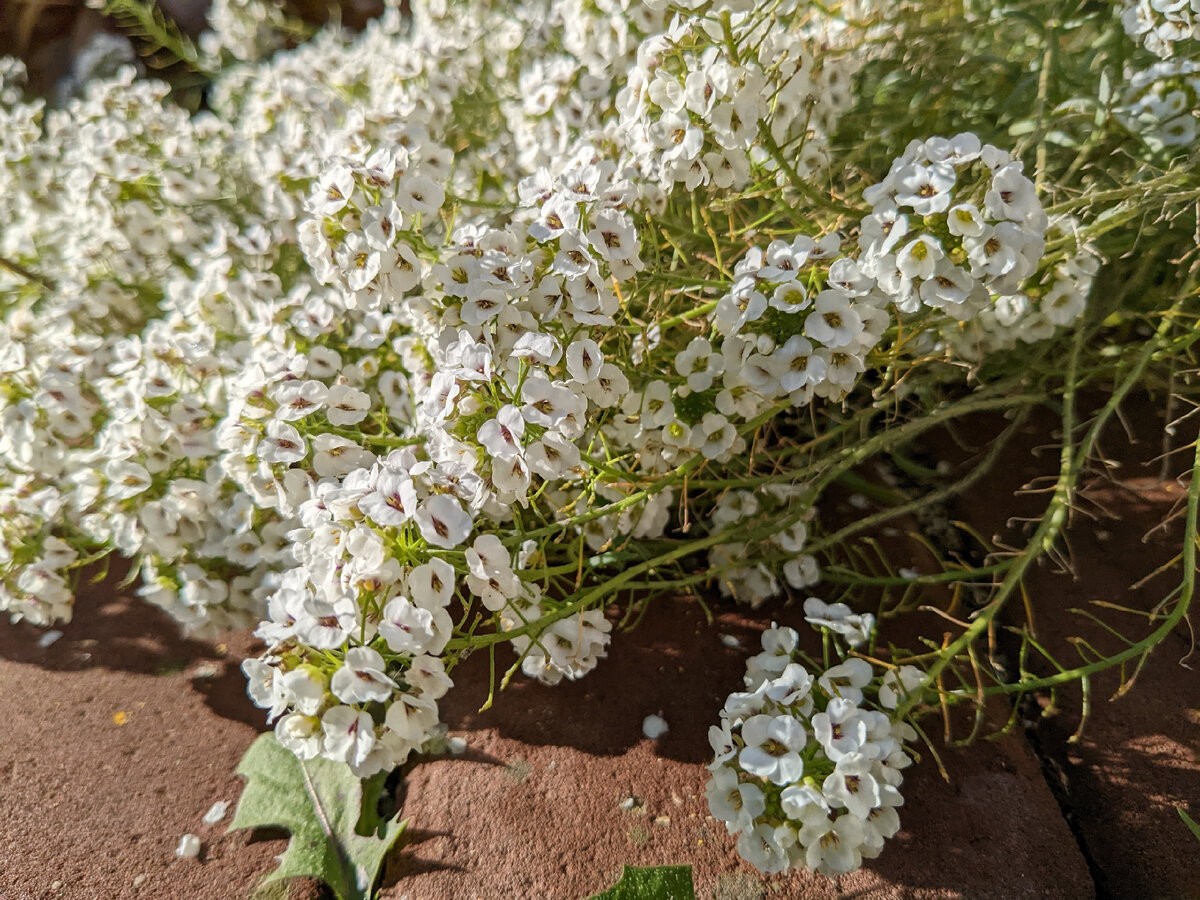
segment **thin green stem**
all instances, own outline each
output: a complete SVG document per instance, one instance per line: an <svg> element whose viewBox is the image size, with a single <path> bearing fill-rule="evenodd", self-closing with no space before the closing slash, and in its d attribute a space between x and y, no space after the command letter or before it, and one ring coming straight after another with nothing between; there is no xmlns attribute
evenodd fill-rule
<svg viewBox="0 0 1200 900"><path fill-rule="evenodd" d="M1008 599L1023 582L1025 574L1033 563L1052 548L1065 526L1078 474L1092 454L1100 434L1125 397L1140 380L1141 376L1173 325L1178 303L1162 319L1153 339L1146 343L1132 368L1114 390L1073 453L1071 443L1075 425L1075 397L1079 357L1085 338L1091 336L1091 329L1080 329L1076 334L1068 360L1067 381L1064 389L1063 446L1060 456L1060 470L1051 498L1031 538L1019 553L988 605L978 612L972 622L959 637L937 653L926 674L926 686L935 689L940 675L986 632ZM920 692L915 692L899 707L898 714L904 717L920 702Z"/></svg>
<svg viewBox="0 0 1200 900"><path fill-rule="evenodd" d="M1063 670L1051 676L1024 679L1015 683L999 685L983 690L986 695L1025 693L1030 691L1047 689L1087 678L1149 653L1174 631L1187 615L1194 598L1197 568L1197 546L1200 541L1198 526L1198 510L1200 506L1200 440L1197 441L1187 498L1184 543L1181 556L1182 574L1179 597L1172 610L1154 631L1143 639L1112 655L1083 666Z"/></svg>

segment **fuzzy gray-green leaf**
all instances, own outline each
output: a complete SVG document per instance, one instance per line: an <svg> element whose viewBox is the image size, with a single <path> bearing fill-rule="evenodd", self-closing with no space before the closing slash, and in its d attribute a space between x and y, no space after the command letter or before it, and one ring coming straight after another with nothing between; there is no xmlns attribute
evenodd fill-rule
<svg viewBox="0 0 1200 900"><path fill-rule="evenodd" d="M340 900L369 900L384 857L402 833L405 823L381 820L375 808L382 786L382 777L362 783L345 765L320 759L303 762L278 744L273 734L262 734L248 750L236 771L247 781L230 829L266 827L287 829L292 837L277 869L263 881L263 889L285 878L314 877L326 882Z"/></svg>
<svg viewBox="0 0 1200 900"><path fill-rule="evenodd" d="M593 900L695 900L691 866L636 867L625 865L621 880L610 889L596 896Z"/></svg>

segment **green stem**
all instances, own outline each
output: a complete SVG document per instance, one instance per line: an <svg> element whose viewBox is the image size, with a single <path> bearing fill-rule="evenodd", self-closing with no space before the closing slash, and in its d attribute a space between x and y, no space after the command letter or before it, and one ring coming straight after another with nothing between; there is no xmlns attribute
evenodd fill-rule
<svg viewBox="0 0 1200 900"><path fill-rule="evenodd" d="M1141 375L1166 337L1174 321L1173 313L1178 310L1178 302L1163 318L1152 340L1147 342L1133 367L1115 389L1092 423L1075 453L1070 448L1075 425L1075 397L1079 357L1084 340L1091 337L1091 328L1077 331L1068 360L1067 381L1064 389L1063 446L1060 456L1060 470L1051 499L1032 537L1020 552L988 605L978 612L974 620L958 638L936 654L936 658L927 670L925 683L927 688L935 690L940 674L985 633L1008 599L1022 583L1026 572L1033 562L1051 549L1064 528L1078 474L1091 456L1100 434L1124 398L1140 380ZM922 692L916 691L898 708L898 716L910 714L921 700ZM968 697L977 700L977 692Z"/></svg>
<svg viewBox="0 0 1200 900"><path fill-rule="evenodd" d="M49 291L53 289L52 283L26 268L17 263L0 255L0 267L14 274L31 283L36 284L45 290Z"/></svg>
<svg viewBox="0 0 1200 900"><path fill-rule="evenodd" d="M784 172L793 188L804 197L820 207L851 217L860 219L866 214L866 210L844 204L823 193L806 181L791 162L787 158L767 127L762 127L759 136L763 147Z"/></svg>
<svg viewBox="0 0 1200 900"><path fill-rule="evenodd" d="M1198 533L1198 510L1200 506L1200 441L1198 439L1187 497L1185 529L1185 541L1182 554L1182 566L1183 572L1179 598L1170 614L1164 619L1159 627L1144 639L1113 655L1080 667L1063 671L1047 677L1026 679L1016 683L1000 685L985 689L983 693L987 695L1022 693L1056 687L1077 680L1087 679L1098 673L1122 664L1134 658L1147 654L1163 641L1186 617L1195 594L1197 563L1197 545L1200 541Z"/></svg>
<svg viewBox="0 0 1200 900"><path fill-rule="evenodd" d="M536 622L508 631L500 631L453 639L447 645L447 652L461 652L508 641L535 631L539 633L555 622L598 605L607 597L629 588L638 578L686 557L725 543L748 543L767 539L785 529L807 513L811 503L794 500L790 511L756 528L747 528L744 523L738 523L728 529L684 542L649 559L618 572L601 584L587 590ZM971 413L1027 404L1044 398L1039 394L995 395L989 394L945 405L920 418L886 430L844 450L839 457L826 463L827 467L808 493L813 499L842 474L880 453L909 442L919 435L946 421ZM579 523L608 515L665 488L670 479L664 480L606 507L583 514L561 524L527 533L517 539L564 530L572 522ZM703 457L694 457L675 470L679 473L703 462Z"/></svg>

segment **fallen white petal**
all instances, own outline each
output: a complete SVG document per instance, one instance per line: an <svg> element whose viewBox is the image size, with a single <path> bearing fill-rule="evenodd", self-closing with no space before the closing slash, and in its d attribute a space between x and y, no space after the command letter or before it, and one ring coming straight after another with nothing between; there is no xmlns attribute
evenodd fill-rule
<svg viewBox="0 0 1200 900"><path fill-rule="evenodd" d="M643 722L642 729L644 736L655 741L670 730L665 720L660 715L650 715L645 718Z"/></svg>
<svg viewBox="0 0 1200 900"><path fill-rule="evenodd" d="M229 805L228 801L218 801L209 809L203 817L202 821L208 825L214 825L221 821L225 816Z"/></svg>
<svg viewBox="0 0 1200 900"><path fill-rule="evenodd" d="M188 833L183 835L175 851L175 855L180 858L197 858L201 849L201 841L199 837L193 834Z"/></svg>

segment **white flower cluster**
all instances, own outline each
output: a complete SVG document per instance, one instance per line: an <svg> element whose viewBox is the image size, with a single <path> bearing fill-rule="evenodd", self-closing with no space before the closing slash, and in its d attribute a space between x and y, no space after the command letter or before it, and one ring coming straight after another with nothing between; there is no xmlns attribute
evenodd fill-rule
<svg viewBox="0 0 1200 900"><path fill-rule="evenodd" d="M968 361L979 361L991 353L1013 347L1020 342L1032 343L1050 338L1058 329L1075 323L1086 309L1087 301L1100 266L1100 259L1094 247L1079 235L1078 221L1068 216L1059 216L1049 222L1045 233L1046 243L1063 248L1052 265L1043 265L1035 277L1024 282L1020 290L996 295L989 306L982 308L975 317L946 324L942 330L943 338L957 356Z"/></svg>
<svg viewBox="0 0 1200 900"><path fill-rule="evenodd" d="M13 299L0 326L0 496L3 515L0 578L0 609L40 625L70 618L74 572L97 546L143 558L142 579L149 585L171 584L175 616L194 630L247 622L262 602L251 595L274 562L269 551L237 564L236 512L218 500L223 494L207 464L214 450L212 425L223 412L222 375L227 368L212 329L189 313L186 297L171 288L181 272L239 267L243 248L218 246L224 220L215 199L234 186L219 175L225 127L210 118L191 122L183 111L164 102L165 88L150 82L132 82L132 68L109 81L95 83L61 109L44 114L40 104L10 103L0 178L4 187L2 216L13 224L0 238L0 257L31 263L54 283L39 284L11 270L0 273L0 284ZM11 68L6 79L17 83L20 74Z"/></svg>
<svg viewBox="0 0 1200 900"><path fill-rule="evenodd" d="M815 676L797 660L799 636L793 629L774 625L762 634L762 652L748 660L744 691L731 694L721 712L721 723L709 729L714 756L706 792L711 813L737 836L738 853L766 874L804 867L829 876L853 871L882 852L886 841L898 832L903 771L912 761L904 746L917 736L911 726L889 714L908 693L921 690L923 673L910 666L879 675L868 661L853 656ZM834 623L833 632L857 636L871 622L850 620L849 611L821 605L809 621Z"/></svg>
<svg viewBox="0 0 1200 900"><path fill-rule="evenodd" d="M862 221L858 241L861 267L903 312L914 313L922 306L943 310L958 319L969 319L991 303L992 297L1016 292L1023 281L1034 273L1043 253L1048 221L1032 183L1023 173L1023 165L1004 150L982 143L974 134L966 133L953 137L915 141L892 164L886 177L863 193L873 212Z"/></svg>
<svg viewBox="0 0 1200 900"><path fill-rule="evenodd" d="M265 64L230 68L211 88L213 114L190 116L167 101L165 86L135 80L132 68L80 88L80 96L49 112L22 97L23 70L13 61L3 62L0 210L9 224L0 235L0 283L6 297L0 355L0 509L4 509L0 609L41 624L69 618L74 573L89 557L113 550L139 558L143 596L167 609L190 631L206 633L259 618L276 574L291 561L285 547L296 507L313 479L358 459L342 435L322 437L319 471L276 481L263 460L237 467L235 429L252 391L274 379L329 378L329 397L293 396L297 386L279 387L266 406L282 401L298 416L308 401L337 407L360 386L381 389L393 410L401 401L388 392L403 384L371 358L391 319L349 322L376 299L321 283L326 270L303 259L298 241L303 204L330 155L377 142L395 145L385 156L399 166L407 146L425 145L421 166L445 175L450 156L427 140L432 127L457 140L448 112L478 74L486 23L463 17L458 27L412 33L394 9L354 40L334 30ZM474 164L489 166L487 148L455 167L464 187L476 183ZM286 416L278 416L270 449L288 456ZM442 77L442 54L463 72L462 83ZM380 279L397 279L382 261ZM357 420L339 411L343 428Z"/></svg>
<svg viewBox="0 0 1200 900"><path fill-rule="evenodd" d="M283 47L287 23L284 5L276 0L213 0L207 12L208 29L200 36L199 48L213 61L225 56L244 62L254 62L264 59Z"/></svg>
<svg viewBox="0 0 1200 900"><path fill-rule="evenodd" d="M1041 254L1047 227L1030 185L1007 155L967 137L916 144L869 199L876 208L857 236L843 237L820 212L715 241L731 268L679 246L657 216L698 211L698 191L753 211L780 171L759 149L765 135L799 166L846 101L849 63L832 50L828 14L779 19L793 5L630 6L609 2L565 7L581 17L561 33L536 27L539 5L419 5L408 20L394 8L356 37L331 29L300 48L226 70L210 88L211 111L189 117L127 68L53 112L21 98L19 67L0 67L0 215L13 224L0 235L0 611L44 625L70 616L75 575L89 561L115 551L137 560L141 594L198 634L257 621L267 652L246 664L253 694L295 753L342 760L364 775L397 764L432 733L454 663L477 646L511 645L525 673L547 683L583 676L606 654L611 626L603 611L609 574L688 533L704 536L712 577L725 593L752 604L817 581L817 561L806 550L816 497L787 466L760 477L748 451L777 418L815 401L847 399L899 314L927 316L912 329L931 341L989 315L993 295L1053 277ZM214 51L256 57L276 15L232 1ZM749 178L759 185L749 200L731 188ZM972 281L964 299L953 298L955 279ZM636 72L618 101L623 64Z"/></svg>
<svg viewBox="0 0 1200 900"><path fill-rule="evenodd" d="M230 470L260 504L298 513L303 530L292 534L296 567L287 572L259 632L271 649L253 668L263 685L255 698L304 734L303 752L322 753L366 773L399 764L420 740L400 738L390 710L410 704L411 692L389 677L367 698L336 690L338 674L361 649L395 672L436 663L454 631L447 608L456 596L480 607L506 631L523 630L513 642L526 673L548 683L585 674L605 653L611 626L599 610L563 613L522 570L538 548L530 540L514 559L499 537L516 508L545 505L547 515L571 507L570 487L584 472L579 445L590 440L602 411L619 405L630 388L625 373L605 357L597 342L619 308L612 284L642 269L637 234L625 209L635 195L612 165L584 146L555 177L544 171L520 183L519 223L505 229L462 225L432 258L418 223L438 213L445 189L426 169L434 154L373 152L364 162L337 162L317 178L299 234L306 258L319 281L335 286L339 310L300 322L345 322L350 311L363 311L364 347L390 347L367 380L336 376L331 359L323 374L284 368L265 383L248 384L240 416L227 418L222 437ZM352 747L323 731L327 715L345 706L334 720L354 723L359 742ZM370 452L371 434L382 428L411 446L377 456ZM344 659L327 686L293 674L318 671L331 652ZM430 716L417 719L427 731L436 721L436 693L420 692Z"/></svg>
<svg viewBox="0 0 1200 900"><path fill-rule="evenodd" d="M780 584L776 572L780 571L789 587L800 590L819 581L819 566L816 558L803 552L809 535L806 519L788 515L789 510L806 509L811 516L812 510L804 500L804 488L798 485L773 485L761 491L732 490L725 492L715 504L710 517L714 529L730 532L730 538L709 551L708 567L716 576L718 588L724 596L756 608L780 593ZM779 523L761 542L753 543L743 539L747 528L759 517Z"/></svg>
<svg viewBox="0 0 1200 900"><path fill-rule="evenodd" d="M1147 50L1164 59L1175 56L1178 44L1200 40L1200 0L1126 0L1121 10L1121 20L1126 33L1131 37L1139 39Z"/></svg>
<svg viewBox="0 0 1200 900"><path fill-rule="evenodd" d="M995 146L982 144L973 133L914 142L893 162L887 177L863 192L873 211L860 223L858 267L902 313L915 313L923 307L938 310L953 320L942 331L957 353L971 360L1016 342L1040 340L1078 319L1084 310L1097 264L1091 252L1073 237L1071 220L1050 222L1020 161ZM1048 268L1042 265L1048 239L1060 239L1071 251L1064 263Z"/></svg>
<svg viewBox="0 0 1200 900"><path fill-rule="evenodd" d="M1200 127L1200 61L1179 59L1158 62L1143 70L1127 73L1126 85L1121 104L1115 111L1118 118L1126 128L1143 139L1150 150L1156 152L1177 148L1185 150L1195 145Z"/></svg>
<svg viewBox="0 0 1200 900"><path fill-rule="evenodd" d="M614 101L624 73L632 67L642 41L663 31L666 11L628 0L562 0L540 4L504 5L520 37L511 53L514 90L500 101L506 124L513 137L521 167L527 171L552 166L580 142L619 143Z"/></svg>
<svg viewBox="0 0 1200 900"><path fill-rule="evenodd" d="M775 399L787 399L792 406L805 406L815 397L838 399L845 396L866 368L866 357L892 322L886 307L889 299L853 258L839 255L844 240L836 233L815 239L801 234L790 241L778 239L764 248L753 247L735 267L732 286L713 312L713 328L720 337L718 360L738 360L738 366L725 365L715 371L725 376L724 387L738 402L748 419ZM700 390L689 375L688 389Z"/></svg>
<svg viewBox="0 0 1200 900"><path fill-rule="evenodd" d="M622 134L634 156L655 161L646 174L666 187L679 182L690 190L709 183L719 188L742 187L749 181L752 166L767 159L759 137L766 133L778 146L787 146L795 169L804 175L826 165L824 142L850 98L849 86L853 71L849 58L821 51L821 25L800 14L796 3L775 3L769 15L743 4L713 4L721 9L674 18L665 31L644 41L638 49L636 63L616 100Z"/></svg>

